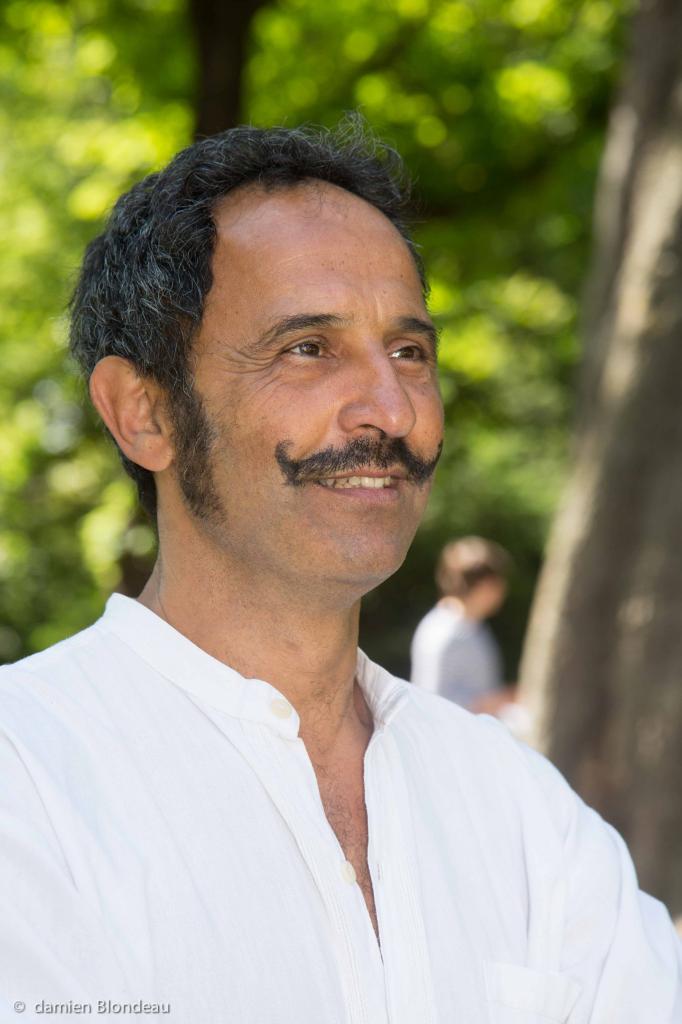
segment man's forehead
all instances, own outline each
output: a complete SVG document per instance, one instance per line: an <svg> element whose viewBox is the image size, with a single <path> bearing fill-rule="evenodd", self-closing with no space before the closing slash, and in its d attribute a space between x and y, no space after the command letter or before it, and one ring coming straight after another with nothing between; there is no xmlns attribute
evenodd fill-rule
<svg viewBox="0 0 682 1024"><path fill-rule="evenodd" d="M222 201L215 214L218 235L213 262L213 285L206 302L205 320L223 320L226 309L248 321L252 329L265 332L283 318L312 313L350 320L360 315L384 322L397 316L418 316L425 312L421 280L406 241L390 221L372 205L336 186L315 181L291 187L269 190L256 186L244 187Z"/></svg>
<svg viewBox="0 0 682 1024"><path fill-rule="evenodd" d="M257 184L242 186L219 201L214 210L218 246L250 246L266 240L285 242L288 235L294 240L304 233L319 238L335 230L351 235L371 235L376 240L388 245L406 245L405 241L390 220L379 210L367 201L333 184L315 179L307 179L299 183L269 189Z"/></svg>

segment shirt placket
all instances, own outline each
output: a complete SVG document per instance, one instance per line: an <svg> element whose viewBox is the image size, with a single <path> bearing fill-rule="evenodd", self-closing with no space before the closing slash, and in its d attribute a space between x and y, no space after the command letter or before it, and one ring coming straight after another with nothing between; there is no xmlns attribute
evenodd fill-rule
<svg viewBox="0 0 682 1024"><path fill-rule="evenodd" d="M259 779L292 835L324 903L335 940L335 952L346 996L346 1024L388 1024L385 1002L383 968L375 937L370 924L371 940L367 932L369 917L360 888L323 810L313 769L302 739L281 737L262 725L244 722L233 740Z"/></svg>
<svg viewBox="0 0 682 1024"><path fill-rule="evenodd" d="M367 808L369 837L368 858L373 883L382 947L389 1024L437 1024L434 994L419 889L411 812L398 748L388 730L382 730L373 737L365 758L365 799Z"/></svg>

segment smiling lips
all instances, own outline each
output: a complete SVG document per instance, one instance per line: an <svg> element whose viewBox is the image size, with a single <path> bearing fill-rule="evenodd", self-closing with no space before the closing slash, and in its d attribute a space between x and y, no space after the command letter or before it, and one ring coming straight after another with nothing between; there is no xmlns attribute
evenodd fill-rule
<svg viewBox="0 0 682 1024"><path fill-rule="evenodd" d="M396 473L380 475L375 472L367 475L343 475L320 478L315 482L327 488L334 489L369 489L378 490L390 488L395 489L400 481L405 476Z"/></svg>
<svg viewBox="0 0 682 1024"><path fill-rule="evenodd" d="M365 488L378 489L391 487L395 487L397 479L389 476L383 477L368 477L352 476L354 477L336 478L328 478L317 481L320 485L330 488L338 489L359 488Z"/></svg>

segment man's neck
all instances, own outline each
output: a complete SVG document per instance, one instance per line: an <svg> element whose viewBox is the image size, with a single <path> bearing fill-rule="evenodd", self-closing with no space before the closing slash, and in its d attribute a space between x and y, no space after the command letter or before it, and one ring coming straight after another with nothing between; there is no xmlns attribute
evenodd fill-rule
<svg viewBox="0 0 682 1024"><path fill-rule="evenodd" d="M294 705L301 722L300 733L310 753L323 761L331 758L352 739L371 732L371 715L355 681L360 601L346 607L321 609L313 597L308 602L298 601L269 583L249 577L248 582L240 581L238 567L188 578L178 565L172 568L159 559L138 600L206 652L247 678L263 679L273 685Z"/></svg>

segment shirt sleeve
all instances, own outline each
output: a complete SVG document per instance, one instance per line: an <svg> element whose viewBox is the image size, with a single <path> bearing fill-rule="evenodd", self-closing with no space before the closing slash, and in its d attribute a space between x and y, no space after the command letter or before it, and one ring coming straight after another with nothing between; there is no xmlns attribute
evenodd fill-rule
<svg viewBox="0 0 682 1024"><path fill-rule="evenodd" d="M573 1024L682 1024L682 943L663 904L640 890L633 863L622 837L578 797L556 769L545 758L525 748L531 768L544 793L563 840L566 887L565 923L561 951L561 969L581 982L583 992L569 1020Z"/></svg>
<svg viewBox="0 0 682 1024"><path fill-rule="evenodd" d="M129 995L124 973L97 911L78 891L40 796L22 759L19 748L6 736L0 734L0 955L0 1018L4 1021L40 1021L45 1013L35 1007L41 1003L92 1003L94 1008L101 999L123 1000ZM52 1020L71 1020L73 1015L49 1012Z"/></svg>

